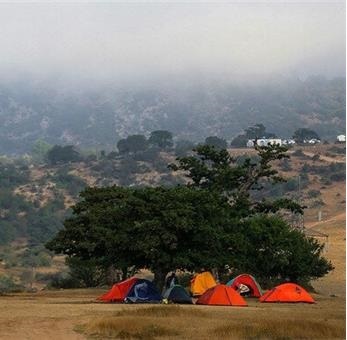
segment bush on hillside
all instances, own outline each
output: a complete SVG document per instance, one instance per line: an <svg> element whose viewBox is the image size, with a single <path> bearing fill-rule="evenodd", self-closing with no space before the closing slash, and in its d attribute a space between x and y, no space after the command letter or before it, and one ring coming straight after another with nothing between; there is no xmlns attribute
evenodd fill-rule
<svg viewBox="0 0 347 340"><path fill-rule="evenodd" d="M9 293L22 292L24 289L24 287L15 283L15 281L10 277L6 275L0 275L0 295L3 295Z"/></svg>

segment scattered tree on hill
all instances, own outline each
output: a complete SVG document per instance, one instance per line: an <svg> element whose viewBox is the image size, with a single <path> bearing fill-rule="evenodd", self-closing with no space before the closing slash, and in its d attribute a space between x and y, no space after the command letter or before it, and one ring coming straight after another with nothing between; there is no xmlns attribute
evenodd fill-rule
<svg viewBox="0 0 347 340"><path fill-rule="evenodd" d="M127 137L127 138L119 140L117 144L117 147L119 151L119 153L123 154L130 153L134 153L146 150L148 147L148 142L145 136L143 135L131 135Z"/></svg>
<svg viewBox="0 0 347 340"><path fill-rule="evenodd" d="M294 140L299 143L303 143L305 140L316 139L320 139L317 133L314 131L310 129L306 128L300 128L294 132L293 137Z"/></svg>
<svg viewBox="0 0 347 340"><path fill-rule="evenodd" d="M160 148L164 149L167 148L171 148L173 145L173 137L171 132L164 130L157 130L152 132L151 133L148 142L152 145L157 146Z"/></svg>
<svg viewBox="0 0 347 340"><path fill-rule="evenodd" d="M247 142L249 139L268 138L275 138L276 136L275 134L270 132L266 132L266 127L262 124L257 124L244 130L244 133L239 135L232 140L231 145L231 146L238 147L245 147Z"/></svg>
<svg viewBox="0 0 347 340"><path fill-rule="evenodd" d="M223 139L216 136L210 136L205 139L205 144L212 146L213 146L218 149L226 149L227 147L227 142Z"/></svg>
<svg viewBox="0 0 347 340"><path fill-rule="evenodd" d="M78 151L76 151L73 145L59 146L61 145L54 145L48 152L47 157L50 163L54 165L60 163L74 162L78 161L82 158L81 157Z"/></svg>
<svg viewBox="0 0 347 340"><path fill-rule="evenodd" d="M187 155L187 153L192 151L195 145L194 143L188 140L178 140L175 146L175 155L178 157L182 157Z"/></svg>
<svg viewBox="0 0 347 340"><path fill-rule="evenodd" d="M53 146L41 139L38 139L34 144L32 148L32 156L34 160L34 161L39 162L46 160L48 152L51 150L52 147Z"/></svg>

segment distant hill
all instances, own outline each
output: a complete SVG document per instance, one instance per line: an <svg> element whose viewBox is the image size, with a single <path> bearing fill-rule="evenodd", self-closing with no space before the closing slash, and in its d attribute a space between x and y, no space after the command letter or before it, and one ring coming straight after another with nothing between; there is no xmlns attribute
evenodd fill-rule
<svg viewBox="0 0 347 340"><path fill-rule="evenodd" d="M345 78L329 80L318 77L313 77L304 81L293 79L270 79L266 81L245 82L236 84L231 81L207 81L203 82L182 80L168 84L163 81L147 86L133 85L121 86L111 85L102 87L96 84L94 89L90 83L88 88L72 89L66 85L54 85L43 82L0 83L0 154L21 154L29 151L36 140L40 138L52 144L75 144L83 147L113 149L118 140L130 134L146 134L157 129L167 129L179 138L197 141L204 140L206 136L216 135L230 140L246 128L257 123L263 123L267 130L283 137L290 137L297 128L308 127L316 131L322 139L334 140L337 135L344 132L345 120Z"/></svg>

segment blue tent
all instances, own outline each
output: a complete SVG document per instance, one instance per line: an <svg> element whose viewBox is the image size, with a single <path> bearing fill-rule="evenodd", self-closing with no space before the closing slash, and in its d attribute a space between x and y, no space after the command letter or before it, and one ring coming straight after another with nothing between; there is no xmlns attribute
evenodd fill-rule
<svg viewBox="0 0 347 340"><path fill-rule="evenodd" d="M157 303L161 302L162 298L162 297L155 286L151 281L144 279L138 279L134 285L132 286L127 295L125 299L125 302L132 303Z"/></svg>
<svg viewBox="0 0 347 340"><path fill-rule="evenodd" d="M174 285L174 286L167 289L163 295L164 298L173 303L187 304L191 304L193 303L191 298L183 287L179 285Z"/></svg>

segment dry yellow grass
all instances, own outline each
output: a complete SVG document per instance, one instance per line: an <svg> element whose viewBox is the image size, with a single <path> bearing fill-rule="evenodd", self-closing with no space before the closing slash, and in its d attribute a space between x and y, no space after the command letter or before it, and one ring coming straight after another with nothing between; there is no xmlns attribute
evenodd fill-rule
<svg viewBox="0 0 347 340"><path fill-rule="evenodd" d="M83 339L92 337L99 339L113 338L138 339L246 339L296 339L300 338L311 339L323 338L328 339L345 339L345 299L319 295L314 296L317 301L315 305L303 304L261 304L255 299L248 299L249 307L233 307L153 305L130 305L94 303L96 297L101 294L102 290L89 289L91 290L67 290L40 292L36 294L21 294L4 297L0 297L0 339L65 339Z"/></svg>

